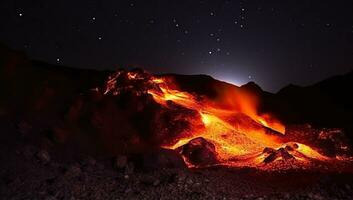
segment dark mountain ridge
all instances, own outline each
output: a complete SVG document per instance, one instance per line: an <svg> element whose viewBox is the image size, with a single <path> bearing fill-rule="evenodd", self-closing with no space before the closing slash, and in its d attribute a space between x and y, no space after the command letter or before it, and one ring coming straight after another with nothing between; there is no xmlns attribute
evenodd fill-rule
<svg viewBox="0 0 353 200"><path fill-rule="evenodd" d="M99 71L73 68L48 64L44 62L28 59L24 53L13 50L1 44L0 49L0 87L1 91L0 110L0 115L11 115L14 117L23 116L46 116L46 118L54 120L67 111L74 100L82 93L99 86L103 85L111 71ZM286 124L297 124L308 123L320 127L335 127L344 128L352 140L353 120L352 97L351 93L353 90L353 71L345 75L341 75L330 78L309 86L303 87L292 85L285 87L275 94L264 91L255 83L251 82L239 87L215 79L210 76L204 75L189 75L167 74L163 76L170 76L174 78L180 88L186 91L194 92L211 97L215 96L221 91L227 88L249 92L257 95L260 99L260 111L273 114Z"/></svg>

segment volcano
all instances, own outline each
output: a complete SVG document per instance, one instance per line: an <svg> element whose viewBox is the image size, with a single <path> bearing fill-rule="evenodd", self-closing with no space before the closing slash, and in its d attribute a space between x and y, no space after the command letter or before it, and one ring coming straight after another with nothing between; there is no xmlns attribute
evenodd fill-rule
<svg viewBox="0 0 353 200"><path fill-rule="evenodd" d="M271 180L271 185L260 188L258 194L267 194L270 187L282 187L283 173L285 182L292 181L294 185L287 185L291 192L311 184L327 184L316 181L324 175L344 184L346 195L352 194L346 179L339 175L351 177L353 160L351 146L351 117L350 102L338 92L332 93L332 85L339 85L351 81L350 74L332 79L304 88L289 86L276 94L267 93L253 82L240 87L214 79L206 75L152 74L142 69L107 71L80 70L61 66L52 66L43 62L30 60L24 54L1 47L1 92L0 111L2 135L1 170L2 191L6 197L11 197L16 193L14 189L23 190L16 196L37 197L41 195L33 190L44 190L44 196L53 195L63 185L68 184L72 194L84 198L87 194L82 187L72 185L84 185L97 184L103 187L108 182L97 177L107 178L126 195L131 195L131 185L139 185L133 194L142 195L145 186L178 187L182 184L179 195L182 197L187 187L198 185L191 180L199 180L194 173L213 177L215 182L211 184L215 191L221 191L233 184L234 174L228 179L222 180L218 177L236 173L237 178L251 181L250 185L255 188ZM60 191L61 198L67 199L67 192ZM305 95L309 97L308 101L298 100ZM243 196L250 191L243 188L245 192L236 195ZM32 187L23 187L23 180ZM326 108L318 111L317 107ZM325 95L332 99L327 100ZM90 191L97 192L96 188ZM111 194L105 191L105 195Z"/></svg>

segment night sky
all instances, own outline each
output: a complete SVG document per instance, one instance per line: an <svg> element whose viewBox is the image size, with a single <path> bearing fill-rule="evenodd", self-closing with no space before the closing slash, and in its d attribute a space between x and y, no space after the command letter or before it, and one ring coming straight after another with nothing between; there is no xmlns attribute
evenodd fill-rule
<svg viewBox="0 0 353 200"><path fill-rule="evenodd" d="M207 74L219 79L238 84L254 81L266 90L274 92L290 83L308 85L333 75L340 74L353 70L353 0L318 1L302 0L233 0L204 1L158 0L73 0L69 1L61 0L0 0L0 41L15 49L23 50L32 58L55 64L92 69L113 69L123 67L141 67L154 73Z"/></svg>

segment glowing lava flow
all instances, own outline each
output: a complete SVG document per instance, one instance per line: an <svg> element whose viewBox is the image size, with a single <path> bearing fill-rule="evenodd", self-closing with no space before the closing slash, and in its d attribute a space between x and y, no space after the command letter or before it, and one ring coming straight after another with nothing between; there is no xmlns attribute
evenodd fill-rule
<svg viewBox="0 0 353 200"><path fill-rule="evenodd" d="M180 91L172 79L167 77L156 77L144 72L131 72L119 71L108 78L104 94L108 94L118 95L126 90L137 96L151 94L155 102L165 107L172 106L171 102L189 110L196 111L195 117L187 120L190 125L183 133L173 135L172 142L161 144L163 148L173 149L181 153L186 164L190 167L197 167L198 163L189 156L195 157L195 153L210 159L210 165L220 164L231 166L258 166L280 160L294 160L300 162L304 165L313 161L328 161L333 159L320 154L317 150L300 141L289 140L285 132L285 126L268 114L259 115L257 112L256 98L234 88L226 89L219 94L215 99L208 99L207 97L183 91ZM203 164L208 162L201 160Z"/></svg>
<svg viewBox="0 0 353 200"><path fill-rule="evenodd" d="M197 101L192 94L174 89L170 89L167 81L160 78L151 80L158 85L161 90L149 90L148 93L152 95L156 102L166 106L166 101L171 101L184 107L198 111L204 125L203 129L192 132L189 137L179 138L175 144L163 146L164 148L177 149L196 138L201 137L215 145L218 161L227 165L253 166L262 163L270 153L262 151L266 148L273 149L274 152L286 148L290 148L294 151L289 155L301 161L305 161L308 159L325 160L329 159L308 146L300 143L290 142L292 143L283 143L282 139L284 132L284 126L280 124L276 119L273 123L267 122L266 117L257 116L254 112L250 112L249 117L246 122L235 123L231 123L232 118L237 118L239 112L235 110L225 110L213 107L206 101ZM273 130L273 134L268 134L265 127L275 130L279 130L282 134ZM275 160L283 159L280 155ZM187 165L193 166L191 163Z"/></svg>

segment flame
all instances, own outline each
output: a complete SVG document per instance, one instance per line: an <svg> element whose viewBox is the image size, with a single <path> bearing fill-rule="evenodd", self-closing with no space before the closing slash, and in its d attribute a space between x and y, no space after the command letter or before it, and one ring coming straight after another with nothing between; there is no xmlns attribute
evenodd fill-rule
<svg viewBox="0 0 353 200"><path fill-rule="evenodd" d="M151 95L156 102L167 107L169 100L181 106L198 112L203 125L203 127L195 125L187 134L183 134L177 138L174 143L161 145L164 148L173 149L177 149L188 143L193 139L201 137L212 143L215 147L216 156L219 163L232 166L257 166L263 164L269 156L273 156L274 161L293 158L304 163L314 159L315 160L326 161L330 159L308 145L292 141L289 142L284 139L285 135L285 126L278 120L269 114L258 113L257 109L258 103L258 99L253 95L243 91L227 90L220 92L216 99L210 99L180 90L172 80L166 77L156 77L152 76L147 78L138 73L132 72L127 72L126 78L134 81L143 80L149 84L146 93ZM116 88L117 79L121 74L117 73L112 76L108 80L104 94L111 92L115 95L120 92ZM190 167L195 167L187 158L183 157L186 164ZM265 148L270 149L268 152L264 152Z"/></svg>

